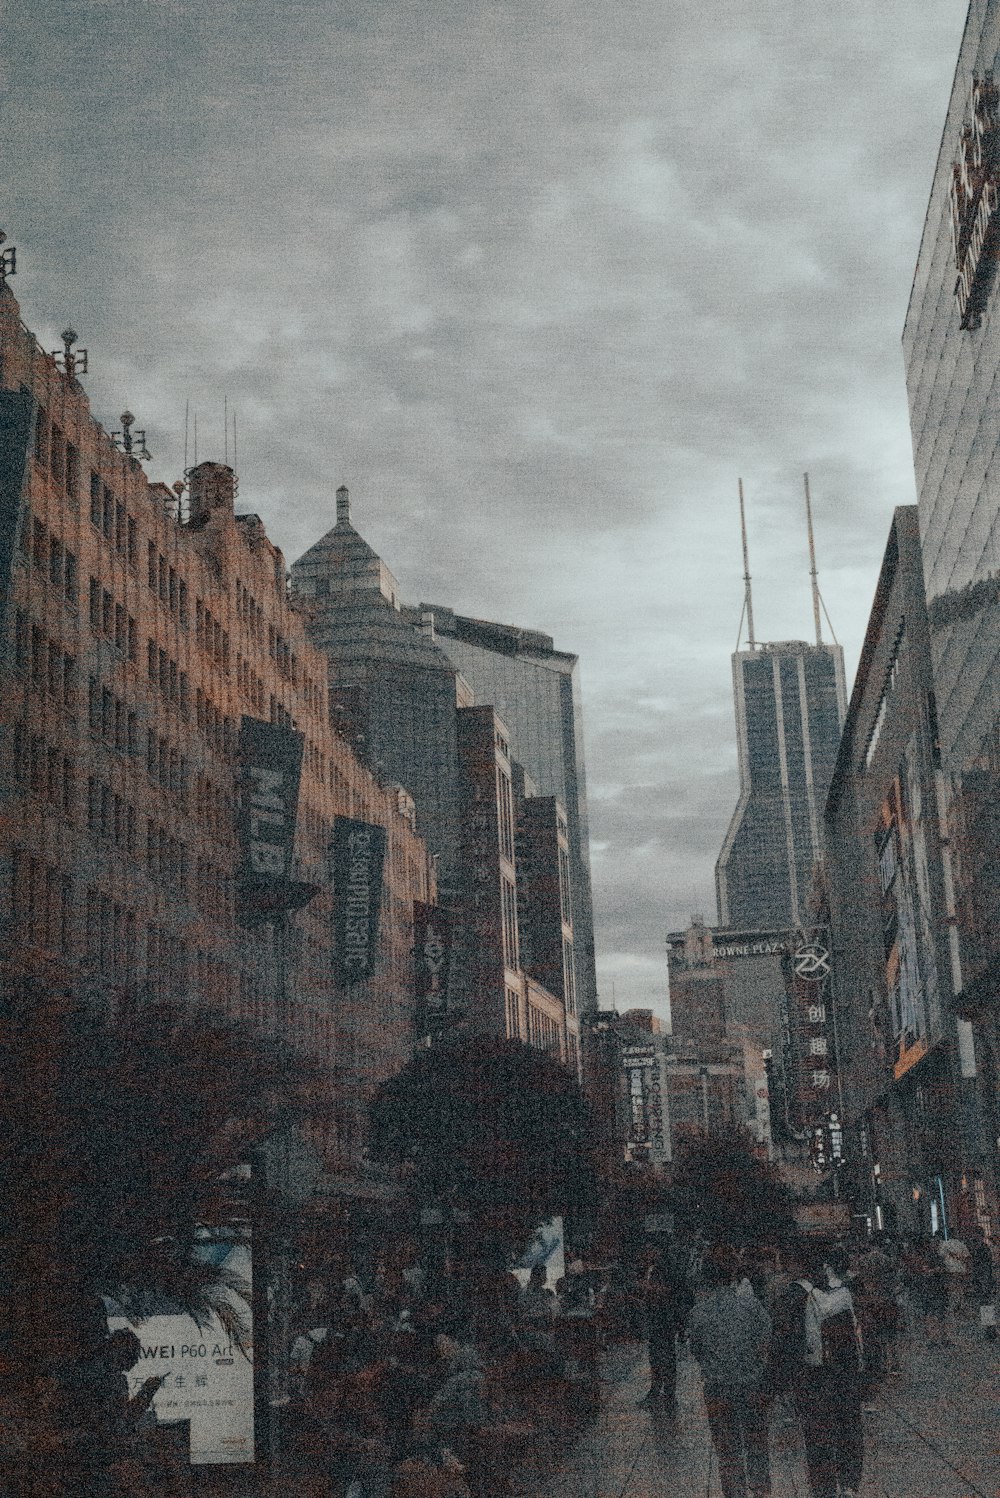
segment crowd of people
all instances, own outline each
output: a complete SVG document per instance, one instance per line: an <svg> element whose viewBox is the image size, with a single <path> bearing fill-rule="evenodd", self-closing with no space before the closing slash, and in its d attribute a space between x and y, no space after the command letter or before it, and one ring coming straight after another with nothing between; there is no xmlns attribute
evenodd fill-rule
<svg viewBox="0 0 1000 1498"><path fill-rule="evenodd" d="M706 1414L723 1498L760 1498L771 1493L769 1435L772 1422L800 1425L811 1498L852 1498L859 1490L864 1456L862 1411L883 1383L899 1376L908 1332L927 1342L948 1344L961 1317L977 1323L983 1338L996 1338L992 1247L977 1227L966 1238L938 1236L897 1241L882 1233L850 1248L804 1238L752 1253L692 1238L658 1238L634 1262L589 1266L570 1255L566 1273L554 1284L544 1263L519 1276L500 1263L423 1257L406 1241L363 1271L344 1261L301 1286L292 1325L277 1488L309 1498L501 1498L513 1473L542 1487L558 1451L599 1408L599 1356L608 1341L648 1340L650 1385L641 1403L665 1417L676 1407L678 1350L686 1345L700 1366ZM62 1397L81 1435L72 1454L78 1493L144 1492L138 1477L108 1471L103 1451L116 1449L121 1467L160 1381L150 1377L130 1399L124 1374L139 1356L136 1336L125 1330L107 1338L63 1380Z"/></svg>
<svg viewBox="0 0 1000 1498"><path fill-rule="evenodd" d="M366 1277L349 1264L334 1278L307 1285L290 1354L290 1395L283 1440L296 1494L340 1498L477 1498L504 1492L507 1473L528 1460L538 1461L543 1446L571 1434L596 1407L601 1308L609 1298L609 1276L592 1274L576 1259L556 1284L549 1286L545 1264L535 1265L524 1284L509 1270L473 1262L428 1268L415 1253L377 1263Z"/></svg>
<svg viewBox="0 0 1000 1498"><path fill-rule="evenodd" d="M686 1341L701 1370L704 1398L723 1498L762 1498L770 1493L769 1426L774 1409L800 1424L811 1498L855 1498L863 1469L863 1413L882 1383L899 1375L904 1334L912 1329L930 1344L948 1345L958 1318L975 1313L984 1339L996 1338L994 1259L990 1245L977 1226L966 1240L938 1235L897 1241L882 1233L854 1248L799 1239L773 1251L738 1253L727 1247L669 1243L654 1254L645 1274L651 1386L642 1403L669 1408L675 1403L677 1347Z"/></svg>

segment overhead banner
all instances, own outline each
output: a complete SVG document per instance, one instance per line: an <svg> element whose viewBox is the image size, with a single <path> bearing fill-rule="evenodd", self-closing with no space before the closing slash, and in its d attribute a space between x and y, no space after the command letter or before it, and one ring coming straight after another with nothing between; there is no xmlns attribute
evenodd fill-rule
<svg viewBox="0 0 1000 1498"><path fill-rule="evenodd" d="M242 856L238 885L242 914L261 919L274 911L292 908L304 902L301 891L291 879L293 851L303 751L303 735L295 730L243 716L240 735L241 788L239 826Z"/></svg>
<svg viewBox="0 0 1000 1498"><path fill-rule="evenodd" d="M334 821L332 851L335 913L335 959L338 982L344 987L366 980L373 974L377 959L378 933L386 839L385 827L338 816Z"/></svg>
<svg viewBox="0 0 1000 1498"><path fill-rule="evenodd" d="M424 1036L438 1029L446 1020L448 1012L448 985L452 940L451 914L438 907L414 901L414 946L417 1011L416 1021L418 1034Z"/></svg>

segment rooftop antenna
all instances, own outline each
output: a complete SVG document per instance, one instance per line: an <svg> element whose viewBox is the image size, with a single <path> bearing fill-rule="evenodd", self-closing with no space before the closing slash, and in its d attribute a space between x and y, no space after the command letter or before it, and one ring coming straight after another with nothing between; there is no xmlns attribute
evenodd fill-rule
<svg viewBox="0 0 1000 1498"><path fill-rule="evenodd" d="M238 473L237 451L237 420L235 408L232 417L233 447L233 469L234 473Z"/></svg>
<svg viewBox="0 0 1000 1498"><path fill-rule="evenodd" d="M193 418L193 458L194 466L198 467L198 422L197 413L195 412Z"/></svg>
<svg viewBox="0 0 1000 1498"><path fill-rule="evenodd" d="M189 399L186 399L185 406L184 441L184 457L183 472L186 473L188 466L188 440L189 418Z"/></svg>
<svg viewBox="0 0 1000 1498"><path fill-rule="evenodd" d="M224 461L226 466L228 466L229 456L229 432L228 409L228 397L224 395Z"/></svg>
<svg viewBox="0 0 1000 1498"><path fill-rule="evenodd" d="M816 635L816 645L822 645L820 609L821 605L816 564L814 538L808 473L804 473L805 500L807 521L810 564L810 573L814 620Z"/></svg>
<svg viewBox="0 0 1000 1498"><path fill-rule="evenodd" d="M749 569L747 534L745 516L745 505L742 478L738 482L745 587L744 608L747 624L749 646L751 651L756 651L756 644L753 619L752 604L751 577Z"/></svg>

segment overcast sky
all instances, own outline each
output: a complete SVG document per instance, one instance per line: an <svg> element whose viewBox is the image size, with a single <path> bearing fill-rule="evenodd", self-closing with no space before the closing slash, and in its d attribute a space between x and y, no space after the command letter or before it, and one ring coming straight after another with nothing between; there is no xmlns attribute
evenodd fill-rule
<svg viewBox="0 0 1000 1498"><path fill-rule="evenodd" d="M7 11L1 57L7 187L2 226L19 249L18 295L25 319L50 348L69 321L90 349L93 412L111 428L127 404L147 431L151 477L173 481L182 471L185 400L199 413L199 458L222 458L222 396L238 411L241 496L292 560L334 522L334 488L351 486L354 523L391 566L409 598L543 630L581 657L601 1000L664 1007L664 935L697 911L714 920L713 866L738 792L730 667L742 602L736 478L745 480L758 638L810 637L811 622L801 473L811 473L822 592L853 676L893 505L915 501L900 336L966 8L965 0L747 0L421 0L229 0L45 0Z"/></svg>

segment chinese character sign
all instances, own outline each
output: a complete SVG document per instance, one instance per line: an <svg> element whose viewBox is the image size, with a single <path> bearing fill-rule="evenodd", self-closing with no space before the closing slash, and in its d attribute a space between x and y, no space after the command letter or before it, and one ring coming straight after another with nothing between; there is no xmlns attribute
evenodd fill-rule
<svg viewBox="0 0 1000 1498"><path fill-rule="evenodd" d="M789 988L788 1021L788 1058L790 1062L791 1102L800 1127L808 1127L827 1118L830 1112L837 1109L837 1084L833 1024L830 997L831 964L828 946L824 938L800 943L785 966Z"/></svg>
<svg viewBox="0 0 1000 1498"><path fill-rule="evenodd" d="M365 980L373 974L376 965L386 834L384 827L338 816L334 823L332 848L335 908L335 940L337 975L340 986L349 986Z"/></svg>

